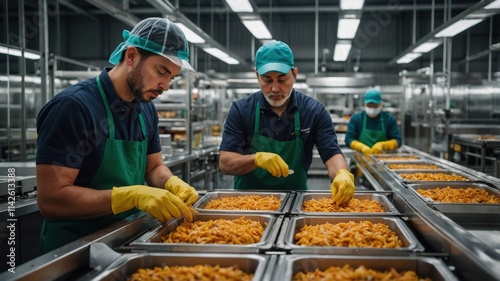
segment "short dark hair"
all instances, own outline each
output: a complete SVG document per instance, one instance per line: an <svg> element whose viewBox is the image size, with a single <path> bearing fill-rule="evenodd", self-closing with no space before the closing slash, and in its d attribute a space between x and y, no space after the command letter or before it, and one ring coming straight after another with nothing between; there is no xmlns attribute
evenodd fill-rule
<svg viewBox="0 0 500 281"><path fill-rule="evenodd" d="M157 54L154 53L143 49L138 47L136 47L138 51L141 56L141 60ZM119 63L123 62L125 56L126 50L123 50L120 58Z"/></svg>

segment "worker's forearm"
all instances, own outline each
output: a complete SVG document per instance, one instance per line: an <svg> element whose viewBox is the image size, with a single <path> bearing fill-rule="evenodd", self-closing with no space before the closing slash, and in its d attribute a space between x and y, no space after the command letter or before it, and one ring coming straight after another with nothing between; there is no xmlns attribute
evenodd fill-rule
<svg viewBox="0 0 500 281"><path fill-rule="evenodd" d="M98 217L112 213L111 206L111 190L98 190L76 186L67 186L59 189L55 192L51 192L51 194L40 192L40 188L37 196L38 204L40 211L44 217L51 218L68 218L85 219Z"/></svg>
<svg viewBox="0 0 500 281"><path fill-rule="evenodd" d="M348 171L348 167L343 155L341 154L337 154L335 155L325 162L325 165L328 171L328 175L332 182L335 177L337 172L341 169L347 169Z"/></svg>
<svg viewBox="0 0 500 281"><path fill-rule="evenodd" d="M257 167L254 161L255 157L255 154L242 155L238 153L225 151L220 151L220 160L219 162L220 166L220 170L225 174L231 175L238 176L244 175L252 171Z"/></svg>

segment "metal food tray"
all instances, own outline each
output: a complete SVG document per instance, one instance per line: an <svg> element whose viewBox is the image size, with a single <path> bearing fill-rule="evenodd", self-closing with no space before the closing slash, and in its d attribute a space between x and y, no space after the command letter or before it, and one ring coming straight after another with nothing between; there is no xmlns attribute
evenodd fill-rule
<svg viewBox="0 0 500 281"><path fill-rule="evenodd" d="M385 168L389 171L394 172L398 171L409 172L416 170L428 172L426 171L438 171L447 170L447 168L437 163L433 163L428 161L422 160L418 160L416 161L406 161L394 162L388 161L384 162L385 166ZM391 164L399 164L420 165L434 165L439 167L439 169L392 169L388 166Z"/></svg>
<svg viewBox="0 0 500 281"><path fill-rule="evenodd" d="M225 191L221 192L209 192L199 199L193 206L195 209L201 213L209 212L212 213L228 213L235 214L233 213L250 214L255 213L278 214L283 214L289 212L291 202L290 198L291 194L283 192L251 192L229 191ZM273 196L278 197L282 200L280 207L276 210L225 210L205 209L206 206L211 200L229 197L245 196L246 195L255 195L263 197L268 196Z"/></svg>
<svg viewBox="0 0 500 281"><path fill-rule="evenodd" d="M434 281L459 281L443 262L437 258L422 257L380 256L324 256L320 257L311 255L289 255L285 256L281 256L278 262L277 267L273 275L273 280L283 280L287 281L292 279L294 275L300 272L313 272L317 269L324 270L332 266L341 267L348 265L354 268L361 266L371 269L381 271L389 271L391 267L399 271L405 271L410 270L415 271L420 278L429 278Z"/></svg>
<svg viewBox="0 0 500 281"><path fill-rule="evenodd" d="M124 254L115 262L109 266L101 273L91 280L104 281L125 280L141 268L149 268L169 266L185 266L206 265L226 267L235 267L249 274L254 274L252 280L256 281L265 280L270 280L271 272L266 271L266 266L270 258L262 255L248 254L244 255L226 254L209 254L199 253L195 254L169 253L142 253L140 254Z"/></svg>
<svg viewBox="0 0 500 281"><path fill-rule="evenodd" d="M436 183L432 182L424 182L426 183L414 184L409 185L411 191L422 200L442 213L480 213L489 214L500 213L500 204L462 203L451 203L435 202L431 199L423 196L417 192L417 189L426 189L443 188L449 186L456 189L469 187L482 189L488 192L488 194L493 194L500 199L500 191L481 183L452 182L448 183L444 182L440 182Z"/></svg>
<svg viewBox="0 0 500 281"><path fill-rule="evenodd" d="M425 161L420 156L412 153L396 153L392 154L382 154L370 155L370 157L376 161L384 163L399 163L412 162L416 162ZM400 159L398 160L386 159L389 158L392 157L404 157L408 159ZM410 156L414 157L418 157L416 158L409 158Z"/></svg>
<svg viewBox="0 0 500 281"><path fill-rule="evenodd" d="M439 170L435 171L427 170L420 170L404 171L399 170L395 171L392 171L399 180L403 182L410 183L422 183L426 182L437 183L442 182L440 183L447 182L445 183L459 182L463 183L476 181L480 180L477 177L471 176L464 173L454 171L446 170ZM469 179L469 181L435 181L415 180L411 180L403 179L400 174L404 174L403 173L411 174L420 173L429 173L433 174L440 173L451 175L459 175Z"/></svg>
<svg viewBox="0 0 500 281"><path fill-rule="evenodd" d="M194 221L206 221L218 219L224 219L233 220L243 217L255 221L259 221L262 225L266 224L261 240L257 243L240 245L232 244L202 244L180 243L163 243L160 238L166 235L173 231L182 223L183 219L181 218L170 221L165 225L161 225L153 229L130 243L129 248L152 251L173 252L199 252L222 253L259 253L263 251L271 249L275 241L282 222L282 218L269 215L261 214L244 215L238 214L213 214L205 213L194 215Z"/></svg>
<svg viewBox="0 0 500 281"><path fill-rule="evenodd" d="M319 216L326 215L330 216L335 215L345 216L362 215L394 215L399 214L398 210L395 207L385 195L373 193L355 193L354 198L361 200L367 199L375 201L381 204L385 212L309 212L303 211L302 207L304 202L314 199L330 198L332 193L311 193L307 192L305 193L301 193L297 195L294 205L292 209L292 214Z"/></svg>
<svg viewBox="0 0 500 281"><path fill-rule="evenodd" d="M390 254L399 255L406 255L410 252L420 252L424 250L422 245L399 217L364 217L360 216L340 217L312 216L298 216L285 219L283 226L283 230L277 240L277 248L289 251L293 254L326 254L330 255L341 254L356 254L379 255L386 255ZM376 223L382 223L388 225L390 229L396 233L404 245L399 248L376 248L325 246L304 246L296 245L294 237L299 230L306 225L315 225L327 223L333 224L351 221L358 222L367 220Z"/></svg>
<svg viewBox="0 0 500 281"><path fill-rule="evenodd" d="M456 134L452 136L453 140L470 144L475 145L490 147L496 147L500 146L500 135L495 135L487 134L483 135L475 134ZM480 137L485 137L483 136L494 137L491 139L480 139Z"/></svg>

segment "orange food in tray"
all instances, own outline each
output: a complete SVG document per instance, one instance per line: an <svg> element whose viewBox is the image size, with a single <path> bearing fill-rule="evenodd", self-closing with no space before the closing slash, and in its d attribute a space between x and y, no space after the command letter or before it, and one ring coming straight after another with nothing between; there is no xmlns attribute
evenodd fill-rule
<svg viewBox="0 0 500 281"><path fill-rule="evenodd" d="M308 200L303 202L302 210L305 212L385 212L384 208L380 203L373 200L366 199L360 200L356 198L352 198L349 202L347 206L339 206L335 204L332 198L322 198L318 200L314 199Z"/></svg>
<svg viewBox="0 0 500 281"><path fill-rule="evenodd" d="M398 271L393 268L387 271L381 271L368 268L364 266L360 266L356 268L350 266L350 265L346 265L342 267L332 266L324 270L317 269L313 272L299 272L293 276L292 281L331 280L360 280L383 281L391 280L404 281L432 281L431 279L419 277L415 271L409 270Z"/></svg>
<svg viewBox="0 0 500 281"><path fill-rule="evenodd" d="M444 173L401 173L400 175L403 179L407 180L426 181L469 181L469 179L463 176Z"/></svg>
<svg viewBox="0 0 500 281"><path fill-rule="evenodd" d="M417 192L423 196L423 197L430 198L432 201L446 203L468 203L475 204L473 203L492 204L500 204L500 198L499 198L493 194L489 194L486 190L479 188L453 188L448 186L443 188L425 189L417 189Z"/></svg>
<svg viewBox="0 0 500 281"><path fill-rule="evenodd" d="M230 197L226 197L212 200L205 205L205 209L226 210L278 210L281 205L282 201L279 197L273 196L244 195L242 196Z"/></svg>
<svg viewBox="0 0 500 281"><path fill-rule="evenodd" d="M419 170L417 169L426 170L437 170L442 169L442 168L436 165L430 164L387 164L388 168L392 170L414 169Z"/></svg>
<svg viewBox="0 0 500 281"><path fill-rule="evenodd" d="M166 280L179 281L202 280L216 281L220 280L235 281L251 281L253 277L253 274L248 274L239 269L232 267L225 267L205 265L197 265L193 266L172 266L156 267L152 269L146 268L141 268L129 278L126 280L131 281L145 281Z"/></svg>
<svg viewBox="0 0 500 281"><path fill-rule="evenodd" d="M380 223L374 223L370 221L361 221L358 223L350 221L348 222L342 222L335 224L327 223L315 225L306 225L295 234L295 244L303 246L325 246L348 247L392 248L398 248L404 246L396 233L389 228L386 224Z"/></svg>
<svg viewBox="0 0 500 281"><path fill-rule="evenodd" d="M198 221L190 222L184 221L166 236L161 237L161 241L165 243L180 243L203 244L249 244L258 243L261 239L265 229L263 225L259 222L242 217L234 220L220 219L204 221Z"/></svg>

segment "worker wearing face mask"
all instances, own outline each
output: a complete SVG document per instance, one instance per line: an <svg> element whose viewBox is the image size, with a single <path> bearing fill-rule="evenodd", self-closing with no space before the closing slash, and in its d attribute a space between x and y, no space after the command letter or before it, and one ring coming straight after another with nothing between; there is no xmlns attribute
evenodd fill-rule
<svg viewBox="0 0 500 281"><path fill-rule="evenodd" d="M382 111L383 105L380 91L374 88L370 88L365 94L364 98L365 110L356 114L351 117L346 133L345 138L346 145L351 148L366 155L379 153L383 150L393 150L398 148L401 144L401 134L395 117L389 113Z"/></svg>

